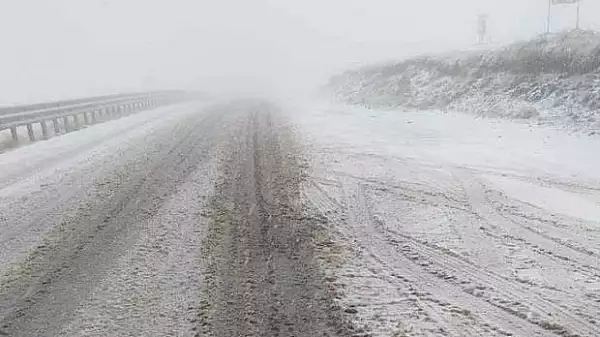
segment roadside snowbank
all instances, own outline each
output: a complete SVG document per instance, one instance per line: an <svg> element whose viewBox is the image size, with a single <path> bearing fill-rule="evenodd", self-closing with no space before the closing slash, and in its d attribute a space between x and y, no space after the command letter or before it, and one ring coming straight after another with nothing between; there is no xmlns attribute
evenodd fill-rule
<svg viewBox="0 0 600 337"><path fill-rule="evenodd" d="M392 64L378 65L348 71L331 79L329 89L333 91L336 101L373 107L386 107L414 109L444 109L461 111L483 116L530 120L536 123L549 124L573 130L600 134L600 36L594 32L579 30L542 36L530 41L517 43L494 50L478 50L447 55L417 57Z"/></svg>

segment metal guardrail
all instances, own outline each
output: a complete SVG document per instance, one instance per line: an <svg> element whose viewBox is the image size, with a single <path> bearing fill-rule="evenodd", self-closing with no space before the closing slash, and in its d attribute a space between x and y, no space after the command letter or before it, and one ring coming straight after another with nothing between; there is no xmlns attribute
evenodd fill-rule
<svg viewBox="0 0 600 337"><path fill-rule="evenodd" d="M43 139L49 139L48 123L52 122L54 129L54 134L60 134L62 128L66 133L81 126L81 116L85 125L93 124L104 120L117 118L124 115L159 106L179 102L188 98L188 93L180 91L161 91L133 94L122 94L66 101L43 103L24 106L9 107L0 109L0 131L10 129L14 141L18 140L17 128L26 126L30 140L35 141L33 125L40 123Z"/></svg>
<svg viewBox="0 0 600 337"><path fill-rule="evenodd" d="M126 94L116 94L82 98L67 100L63 100L47 102L38 103L26 105L21 105L0 107L0 116L25 112L37 110L42 110L47 109L64 107L71 106L79 104L89 103L112 100L114 99L123 98L140 95L140 93L130 93Z"/></svg>

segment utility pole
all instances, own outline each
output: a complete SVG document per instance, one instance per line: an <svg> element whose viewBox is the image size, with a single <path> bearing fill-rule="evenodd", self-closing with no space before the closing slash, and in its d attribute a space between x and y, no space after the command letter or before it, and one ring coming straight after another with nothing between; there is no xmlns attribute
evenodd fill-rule
<svg viewBox="0 0 600 337"><path fill-rule="evenodd" d="M547 17L546 33L550 33L551 31L551 16L552 0L548 0L548 4Z"/></svg>
<svg viewBox="0 0 600 337"><path fill-rule="evenodd" d="M580 28L580 14L581 0L578 0L577 3L577 9L576 26L576 30L579 30Z"/></svg>

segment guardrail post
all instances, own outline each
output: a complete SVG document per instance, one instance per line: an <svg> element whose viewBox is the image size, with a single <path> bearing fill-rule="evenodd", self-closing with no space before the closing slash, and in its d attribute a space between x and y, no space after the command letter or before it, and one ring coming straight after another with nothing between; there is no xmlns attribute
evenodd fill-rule
<svg viewBox="0 0 600 337"><path fill-rule="evenodd" d="M59 122L57 118L54 118L53 120L54 134L57 135L60 133Z"/></svg>
<svg viewBox="0 0 600 337"><path fill-rule="evenodd" d="M45 120L40 123L42 130L42 135L44 140L47 140L49 138L48 134L48 130L47 125Z"/></svg>
<svg viewBox="0 0 600 337"><path fill-rule="evenodd" d="M73 122L75 129L78 129L80 126L79 118L77 114L74 114L73 117Z"/></svg>
<svg viewBox="0 0 600 337"><path fill-rule="evenodd" d="M35 136L33 131L33 127L31 123L30 123L26 125L28 133L28 135L31 141L35 141Z"/></svg>
<svg viewBox="0 0 600 337"><path fill-rule="evenodd" d="M65 130L66 132L70 132L71 130L68 116L64 116L63 119Z"/></svg>
<svg viewBox="0 0 600 337"><path fill-rule="evenodd" d="M91 112L91 120L94 125L97 122L97 118L96 113L97 115L97 110L93 109Z"/></svg>
<svg viewBox="0 0 600 337"><path fill-rule="evenodd" d="M88 113L89 112L85 112L83 113L84 119L84 121L85 125L89 125L90 123L90 119Z"/></svg>
<svg viewBox="0 0 600 337"><path fill-rule="evenodd" d="M11 132L12 139L15 141L18 141L18 137L17 128L16 126L10 128Z"/></svg>

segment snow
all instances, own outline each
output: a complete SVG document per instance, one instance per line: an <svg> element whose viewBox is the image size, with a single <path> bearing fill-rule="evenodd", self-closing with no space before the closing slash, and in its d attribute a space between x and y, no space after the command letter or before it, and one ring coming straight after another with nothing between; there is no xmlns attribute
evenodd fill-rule
<svg viewBox="0 0 600 337"><path fill-rule="evenodd" d="M407 110L421 110L440 109L465 112L479 116L508 118L555 126L587 134L600 133L600 94L599 77L600 62L597 56L600 51L600 36L593 32L585 31L573 31L559 34L544 35L530 41L521 42L495 49L476 52L470 51L441 55L416 57L392 64L376 65L352 70L331 79L328 90L333 92L336 101L364 106L400 108Z"/></svg>
<svg viewBox="0 0 600 337"><path fill-rule="evenodd" d="M15 150L0 154L0 195L8 192L5 188L28 171L37 173L34 179L39 179L44 176L53 176L57 169L75 164L82 165L90 161L85 158L96 158L111 154L112 151L118 151L119 143L125 141L118 136L126 135L133 138L143 135L160 125L177 120L182 112L188 113L192 106L196 107L198 103L185 103L156 109L95 125L78 131L65 134L43 141L37 142ZM85 152L85 157L75 156L79 152ZM110 143L111 147L101 147L106 143ZM89 149L92 153L86 153Z"/></svg>
<svg viewBox="0 0 600 337"><path fill-rule="evenodd" d="M551 128L439 111L401 111L368 109L352 106L323 104L293 108L291 115L304 137L312 168L312 185L307 186L306 200L329 218L334 239L345 252L344 265L330 272L337 276L334 284L343 294L338 305L358 309L352 320L360 327L366 325L373 336L547 336L563 330L565 335L596 336L600 334L600 326L596 319L599 311L600 262L600 157L595 155L600 147L600 139L572 134Z"/></svg>
<svg viewBox="0 0 600 337"><path fill-rule="evenodd" d="M156 217L146 221L128 249L128 253L119 257L115 266L107 272L108 276L98 280L97 290L79 304L74 315L60 333L61 336L81 336L83 331L90 336L115 336L123 333L124 326L132 334L140 336L152 331L154 335L169 335L176 331L181 334L195 329L196 307L200 300L202 290L197 284L202 277L200 249L209 220L196 216L207 208L208 196L212 195L212 160L199 165L185 184L161 206ZM138 279L139 275L146 275L141 283ZM123 318L115 321L114 316Z"/></svg>
<svg viewBox="0 0 600 337"><path fill-rule="evenodd" d="M76 132L66 134L0 154L0 270L21 259L44 238L45 234L55 226L54 219L48 216L60 210L58 217L68 217L73 207L77 207L78 203L84 203L92 197L90 192L97 188L97 183L106 177L117 168L148 153L157 146L156 142L169 139L165 132L170 132L172 126L180 122L182 117L197 112L202 103L194 102L159 108L89 127Z"/></svg>
<svg viewBox="0 0 600 337"><path fill-rule="evenodd" d="M588 199L579 195L556 188L543 187L525 182L503 177L490 176L485 178L508 196L527 202L551 212L561 213L570 216L595 221L600 223L600 202Z"/></svg>
<svg viewBox="0 0 600 337"><path fill-rule="evenodd" d="M436 165L456 165L476 168L517 172L540 176L558 176L566 179L575 178L589 181L600 182L600 156L591 155L600 148L600 139L570 134L551 128L514 123L506 120L474 118L470 115L455 113L446 113L434 110L421 112L367 109L353 106L333 105L297 113L302 117L301 122L310 126L312 131L318 133L328 146L343 147L348 151L369 153L430 162Z"/></svg>

